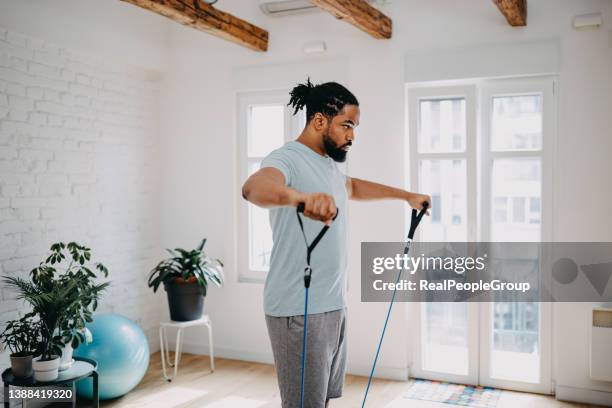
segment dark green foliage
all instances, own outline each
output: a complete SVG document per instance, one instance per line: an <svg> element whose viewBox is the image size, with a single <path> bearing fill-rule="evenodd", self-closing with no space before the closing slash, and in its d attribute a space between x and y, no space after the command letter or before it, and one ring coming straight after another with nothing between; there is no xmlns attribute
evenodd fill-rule
<svg viewBox="0 0 612 408"><path fill-rule="evenodd" d="M90 264L91 249L73 242L66 244L61 242L51 245L51 253L44 262L30 272L30 280L13 277L5 277L4 281L18 291L18 298L27 301L32 307L32 314L38 316L40 320L40 345L39 350L43 360L51 359L53 355L60 355L63 346L70 343L74 349L85 340L84 329L86 323L93 321L93 313L97 308L99 297L102 292L110 283L97 283L93 281L99 276L92 269L107 277L109 272L106 267L100 263ZM59 273L55 267L65 266L64 273Z"/></svg>
<svg viewBox="0 0 612 408"><path fill-rule="evenodd" d="M208 281L211 281L219 287L223 285L223 265L220 260L208 257L203 251L206 241L205 237L197 248L189 251L179 248L173 250L167 249L171 257L164 260L154 267L149 275L148 284L156 292L161 283L170 281L176 278L181 278L186 281L190 278L195 278L204 297L206 294Z"/></svg>
<svg viewBox="0 0 612 408"><path fill-rule="evenodd" d="M0 335L0 340L11 352L14 356L20 356L35 355L39 346L40 326L40 321L34 321L34 313L29 313L19 319L8 321L5 329Z"/></svg>

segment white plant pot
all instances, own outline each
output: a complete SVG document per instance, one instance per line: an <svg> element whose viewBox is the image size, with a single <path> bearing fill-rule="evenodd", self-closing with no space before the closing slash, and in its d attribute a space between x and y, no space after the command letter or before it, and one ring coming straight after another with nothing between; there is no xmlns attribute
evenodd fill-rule
<svg viewBox="0 0 612 408"><path fill-rule="evenodd" d="M33 360L32 363L34 374L34 379L37 381L52 381L58 378L59 373L58 370L60 362L60 357L55 355L55 358L51 360L45 361L40 361L41 357L38 357Z"/></svg>
<svg viewBox="0 0 612 408"><path fill-rule="evenodd" d="M70 343L66 345L65 345L63 349L59 366L59 371L63 371L71 367L73 362L73 349Z"/></svg>

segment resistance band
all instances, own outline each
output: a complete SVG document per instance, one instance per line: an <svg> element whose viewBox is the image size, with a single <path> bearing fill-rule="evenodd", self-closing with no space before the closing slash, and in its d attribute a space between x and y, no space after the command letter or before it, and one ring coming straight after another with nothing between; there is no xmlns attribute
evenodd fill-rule
<svg viewBox="0 0 612 408"><path fill-rule="evenodd" d="M381 335L368 381L364 397L362 404L362 408L364 408L366 403L367 398L371 383L375 370L388 322L395 298L396 294L396 289L401 278L402 269L400 269L397 276L396 283L388 309L386 317ZM428 201L422 204L423 207L418 214L416 209L412 210L411 224L408 235L405 247L404 248L404 255L408 254L413 237L416 230L429 205Z"/></svg>
<svg viewBox="0 0 612 408"><path fill-rule="evenodd" d="M304 395L305 373L305 364L307 348L308 313L308 298L312 272L310 264L311 255L314 249L323 237L329 228L329 225L325 225L320 231L313 241L309 245L308 243L300 214L304 212L305 207L305 203L299 203L296 212L299 223L307 249L307 265L304 272L305 302L304 303L304 325L302 351L301 364L301 380L300 403L300 407L304 408ZM333 218L332 221L337 218L339 210L337 210L336 214Z"/></svg>

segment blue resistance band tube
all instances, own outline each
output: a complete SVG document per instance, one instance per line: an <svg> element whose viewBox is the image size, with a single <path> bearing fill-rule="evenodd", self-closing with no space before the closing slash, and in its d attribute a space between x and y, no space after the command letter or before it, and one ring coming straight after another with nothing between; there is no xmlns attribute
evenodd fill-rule
<svg viewBox="0 0 612 408"><path fill-rule="evenodd" d="M311 254L316 246L323 237L329 228L329 225L325 225L318 234L313 241L309 245L308 243L300 214L304 212L305 207L305 203L299 203L297 207L296 213L302 233L307 249L307 265L304 272L305 300L304 305L304 323L303 338L301 362L301 380L300 403L300 407L304 408L304 396L305 374L305 367L307 348L308 313L308 302L309 290L312 274L312 269L310 265ZM333 217L332 221L337 218L339 210L337 209L336 215Z"/></svg>
<svg viewBox="0 0 612 408"><path fill-rule="evenodd" d="M397 276L396 283L388 309L384 324L371 370L362 404L362 408L365 407L368 394L373 376L374 375L377 362L387 327L389 319L396 295L396 288L401 278L402 269L400 269ZM416 230L429 205L429 202L422 202L422 208L418 214L416 209L412 210L411 224L404 250L404 255L407 255Z"/></svg>

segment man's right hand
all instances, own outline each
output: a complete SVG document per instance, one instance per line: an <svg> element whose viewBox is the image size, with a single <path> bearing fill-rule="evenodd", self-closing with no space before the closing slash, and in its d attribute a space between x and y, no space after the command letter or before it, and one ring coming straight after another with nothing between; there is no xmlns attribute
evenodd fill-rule
<svg viewBox="0 0 612 408"><path fill-rule="evenodd" d="M331 224L337 212L337 208L333 196L325 193L302 193L295 191L291 200L291 204L296 207L299 203L303 202L305 206L303 214L307 217L316 220L321 221L328 225Z"/></svg>

